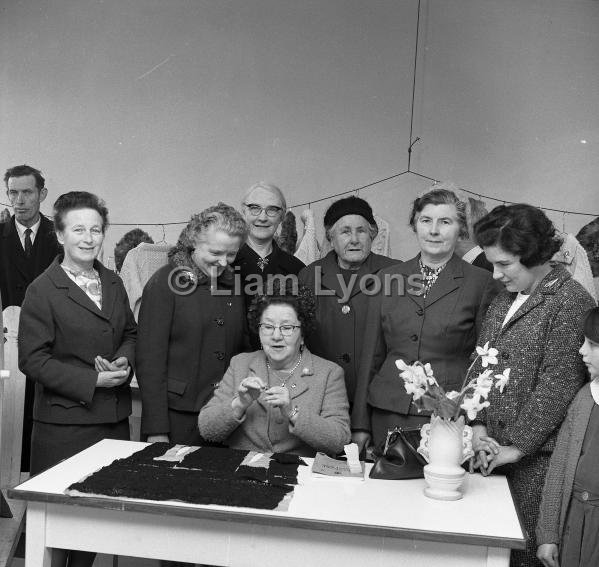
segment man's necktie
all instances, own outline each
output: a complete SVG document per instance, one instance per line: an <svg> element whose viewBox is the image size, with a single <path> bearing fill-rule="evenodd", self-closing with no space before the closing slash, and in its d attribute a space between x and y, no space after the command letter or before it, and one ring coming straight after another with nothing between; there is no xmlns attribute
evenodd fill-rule
<svg viewBox="0 0 599 567"><path fill-rule="evenodd" d="M25 231L24 245L25 251L26 256L29 257L31 256L32 248L33 244L31 238L32 229L28 228Z"/></svg>

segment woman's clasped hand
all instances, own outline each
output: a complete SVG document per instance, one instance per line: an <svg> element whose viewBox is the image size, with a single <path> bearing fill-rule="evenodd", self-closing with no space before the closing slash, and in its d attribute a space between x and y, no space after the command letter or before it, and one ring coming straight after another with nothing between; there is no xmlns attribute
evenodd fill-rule
<svg viewBox="0 0 599 567"><path fill-rule="evenodd" d="M96 386L103 388L112 388L120 385L126 382L131 372L131 368L126 357L119 357L112 362L98 355L95 357L94 362L95 369L98 373L98 376Z"/></svg>
<svg viewBox="0 0 599 567"><path fill-rule="evenodd" d="M516 463L524 456L523 452L513 445L502 446L494 439L486 434L486 427L479 425L472 426L473 432L473 439L472 444L474 455L470 460L469 468L471 473L478 469L483 476L487 476L496 468L511 463Z"/></svg>

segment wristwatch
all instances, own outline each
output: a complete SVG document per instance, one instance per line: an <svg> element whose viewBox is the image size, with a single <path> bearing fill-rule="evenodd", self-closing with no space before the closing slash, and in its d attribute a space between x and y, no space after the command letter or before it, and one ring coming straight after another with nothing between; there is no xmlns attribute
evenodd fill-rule
<svg viewBox="0 0 599 567"><path fill-rule="evenodd" d="M290 411L288 415L288 419L290 420L296 416L299 412L299 410L298 406L294 406L294 408Z"/></svg>

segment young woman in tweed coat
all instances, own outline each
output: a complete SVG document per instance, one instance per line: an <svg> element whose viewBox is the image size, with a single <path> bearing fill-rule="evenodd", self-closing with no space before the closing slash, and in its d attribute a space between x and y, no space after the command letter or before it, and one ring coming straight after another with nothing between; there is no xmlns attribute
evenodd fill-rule
<svg viewBox="0 0 599 567"><path fill-rule="evenodd" d="M476 456L475 464L485 476L496 469L507 476L529 537L526 551L512 551L511 566L538 566L534 537L543 483L558 431L571 401L583 384L585 377L584 366L577 352L583 340L581 325L583 315L595 302L579 283L561 266L552 266L549 261L560 245L554 226L541 210L529 205L498 206L475 225L475 238L494 268L493 277L506 287L492 302L486 314L479 340L480 345L487 343L498 350L498 364L494 370L500 374L505 368L511 368L510 381L502 393L495 389L489 395L490 406L480 413L473 427L473 446Z"/></svg>

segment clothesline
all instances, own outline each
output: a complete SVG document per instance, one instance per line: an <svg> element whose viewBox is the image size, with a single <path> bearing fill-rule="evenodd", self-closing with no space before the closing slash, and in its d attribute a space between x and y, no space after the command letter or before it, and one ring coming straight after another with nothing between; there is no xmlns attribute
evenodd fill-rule
<svg viewBox="0 0 599 567"><path fill-rule="evenodd" d="M290 210L295 208L308 206L309 207L314 204L344 196L352 193L357 194L361 191L396 178L409 174L428 180L434 183L439 183L440 181L424 174L408 170L391 175L361 186L326 196L318 199L314 199L288 206ZM136 223L137 222L110 222L111 226L164 226L185 225L190 221L186 220L184 221ZM517 203L460 187L458 189L479 199L485 199L508 205ZM539 206L541 210L556 212L565 215L577 215L593 217L599 217L599 212L592 213ZM0 202L1 206L10 206L10 205Z"/></svg>
<svg viewBox="0 0 599 567"><path fill-rule="evenodd" d="M307 201L291 205L287 208L291 209L308 206L309 207L314 204L344 196L352 193L357 194L361 191L404 175L409 174L428 180L434 183L439 183L440 181L424 174L408 170L380 179L364 185L320 198ZM185 221L140 223L130 222L110 222L111 226L164 226L185 225L190 221L186 220ZM508 205L517 203L460 187L458 189L479 199L485 199ZM599 213L591 213L539 206L540 210L556 212L565 215L577 215L593 217L599 217ZM1 206L11 206L0 202Z"/></svg>

